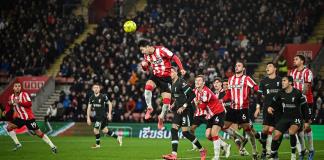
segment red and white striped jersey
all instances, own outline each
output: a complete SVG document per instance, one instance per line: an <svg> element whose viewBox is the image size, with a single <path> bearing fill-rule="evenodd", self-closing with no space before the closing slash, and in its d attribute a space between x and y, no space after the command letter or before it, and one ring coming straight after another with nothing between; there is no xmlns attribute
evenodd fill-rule
<svg viewBox="0 0 324 160"><path fill-rule="evenodd" d="M200 103L200 105L199 103L197 107L196 105L196 109L194 115L195 116L206 116L207 114L207 110L205 110L201 109L205 107L202 106L205 104ZM195 101L196 101L198 96L199 96L199 93L197 89L193 89L194 92L196 96L194 100Z"/></svg>
<svg viewBox="0 0 324 160"><path fill-rule="evenodd" d="M244 75L237 77L235 75L231 77L230 77L228 81L228 89L226 92L226 94L223 99L224 102L229 101L231 101L231 106L229 106L233 109L242 109L249 108L249 103L250 89L253 88L255 92L257 92L259 87L258 86L251 77Z"/></svg>
<svg viewBox="0 0 324 160"><path fill-rule="evenodd" d="M199 92L198 89L195 89L195 95L196 93L195 101L200 103L198 107L203 110L207 110L207 113L211 116L224 112L224 107L222 103L218 99L214 93L206 86L205 86L201 89L203 90Z"/></svg>
<svg viewBox="0 0 324 160"><path fill-rule="evenodd" d="M153 74L158 77L167 77L171 76L171 61L174 54L169 50L166 48L162 46L154 46L155 50L153 54L145 54L144 56L144 60L151 65L151 66L153 70Z"/></svg>
<svg viewBox="0 0 324 160"><path fill-rule="evenodd" d="M303 88L304 88L306 83L309 83L310 85L306 94L306 99L307 103L313 103L314 100L313 99L312 87L313 75L311 70L305 67L300 71L298 71L297 68L294 69L289 72L289 75L293 77L294 81L294 87L302 92L303 92Z"/></svg>
<svg viewBox="0 0 324 160"><path fill-rule="evenodd" d="M18 112L18 117L24 120L27 120L34 119L34 115L31 108L32 104L30 97L27 92L22 92L17 96L16 97L13 93L9 98L9 102L10 101L14 102L14 99L18 100L19 103L15 105L14 104L14 109L17 114Z"/></svg>

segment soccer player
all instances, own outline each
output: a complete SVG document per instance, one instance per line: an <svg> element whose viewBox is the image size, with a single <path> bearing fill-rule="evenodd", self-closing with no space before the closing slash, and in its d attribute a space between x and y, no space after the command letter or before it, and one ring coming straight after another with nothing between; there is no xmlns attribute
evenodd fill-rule
<svg viewBox="0 0 324 160"><path fill-rule="evenodd" d="M291 156L291 160L296 160L296 143L297 139L296 134L301 127L302 120L304 117L303 115L304 111L308 109L307 103L305 98L299 90L293 88L293 78L290 76L284 76L282 79L282 90L279 91L273 99L270 106L268 108L268 113L273 115L275 110L276 111L282 112L282 115L276 124L271 146L271 153L270 158L275 160L278 159L278 154L277 152L279 148L282 138L282 134L288 130L290 137L290 141L292 153Z"/></svg>
<svg viewBox="0 0 324 160"><path fill-rule="evenodd" d="M229 130L229 128L234 122L241 126L244 130L249 136L252 144L252 149L253 159L257 159L257 153L254 133L250 124L249 113L249 104L250 90L252 87L256 93L259 87L250 77L244 74L245 70L245 65L242 61L237 61L235 68L235 75L229 78L228 82L229 84L229 88L224 96L223 101L231 101L231 107L227 110L224 129L229 133L233 135L233 131ZM244 140L241 145L240 150L241 151L246 143L246 140ZM244 139L244 136L239 139Z"/></svg>
<svg viewBox="0 0 324 160"><path fill-rule="evenodd" d="M193 116L193 120L192 124L190 128L190 132L195 135L195 130L202 124L206 124L207 126L207 120L205 118L207 113L206 110L202 110L198 105L198 107L196 106ZM191 151L192 150L193 151L197 149L197 145L196 147L193 143Z"/></svg>
<svg viewBox="0 0 324 160"><path fill-rule="evenodd" d="M222 100L225 95L228 88L228 81L227 79L222 82L223 81L219 78L215 78L213 85L215 90L215 94L218 98L218 99ZM233 134L235 135L231 134L230 135L233 139L238 148L240 149L241 145L240 137L242 136L236 136L240 134L237 133L238 129L238 124L232 123L232 125L230 126L231 130L235 133ZM231 101L223 101L223 104L225 108L225 111L228 110L231 104ZM241 155L249 155L249 154L244 147L243 147L241 151L240 152ZM224 150L225 156L227 152L228 151ZM221 145L221 150L224 149L224 147L222 146ZM228 143L228 147L231 147L230 143L229 145ZM241 140L244 141L244 139ZM225 132L227 133L226 130ZM224 85L224 89L223 87ZM222 138L221 136L220 138Z"/></svg>
<svg viewBox="0 0 324 160"><path fill-rule="evenodd" d="M109 130L107 126L108 124L108 120L110 121L112 118L112 104L108 98L107 95L100 93L100 86L99 84L95 84L91 87L94 93L89 99L89 101L87 111L87 123L90 127L91 123L90 115L92 110L96 111L95 112L95 121L93 131L95 135L96 140L96 144L91 148L100 148L100 130L105 134L114 138L118 140L119 145L122 146L122 136L118 136L113 132ZM108 113L107 110L107 104L108 106Z"/></svg>
<svg viewBox="0 0 324 160"><path fill-rule="evenodd" d="M223 104L218 99L214 93L206 86L205 85L205 81L203 76L202 75L198 75L195 79L195 90L196 98L194 99L196 106L198 106L202 109L207 111L207 115L206 116L207 122L206 137L213 142L214 148L214 155L213 160L219 160L220 153L220 149L221 145L224 146L229 146L219 138L219 131L223 128L225 115L225 112ZM229 147L225 147L226 152L226 157L229 157Z"/></svg>
<svg viewBox="0 0 324 160"><path fill-rule="evenodd" d="M226 85L226 90L223 89L223 83L221 78L220 77L216 77L214 81L213 86L215 91L214 92L217 98L220 100L226 95L227 86ZM223 153L226 157L226 153L229 157L231 145L226 143L224 148L222 145L221 147L222 155ZM226 110L226 108L230 106L230 102L223 102L223 106L225 107L225 112ZM222 139L223 142L224 140L224 138L220 136L218 137Z"/></svg>
<svg viewBox="0 0 324 160"><path fill-rule="evenodd" d="M22 147L22 146L17 137L15 133L14 129L23 127L25 124L28 129L32 131L45 142L50 146L53 153L57 153L57 148L48 137L48 136L41 131L38 126L35 120L34 115L32 111L32 103L30 98L27 92L25 92L21 91L21 85L19 82L15 82L13 88L14 93L9 97L8 107L13 108L15 113L17 113L13 120L8 122L7 130L10 137L11 137L14 142L16 146L13 150L16 150Z"/></svg>
<svg viewBox="0 0 324 160"><path fill-rule="evenodd" d="M151 113L153 112L152 101L152 92L157 85L161 89L162 101L163 105L161 114L158 117L158 128L161 129L163 128L163 121L167 110L170 105L171 101L171 90L170 92L171 84L171 61L174 61L178 66L182 75L185 75L186 71L183 68L182 64L180 60L176 55L166 48L162 46L154 46L150 44L148 40L141 40L138 44L139 49L144 55L144 59L141 63L142 69L147 71L150 65L153 71L149 79L146 83L145 88L144 95L147 106L147 110L145 115L145 119L151 118Z"/></svg>
<svg viewBox="0 0 324 160"><path fill-rule="evenodd" d="M294 63L295 69L289 72L289 75L293 77L294 80L293 87L299 90L306 96L306 100L309 108L308 109L307 113L309 118L305 119L304 126L304 131L299 132L299 138L302 148L300 153L300 157L303 157L305 153L304 135L304 133L307 140L308 140L309 154L309 160L313 160L314 155L313 136L312 130L310 125L312 121L312 118L314 118L315 114L316 107L314 106L312 88L313 75L311 70L305 66L306 58L302 55L296 55L294 58ZM306 115L306 113L303 114Z"/></svg>
<svg viewBox="0 0 324 160"><path fill-rule="evenodd" d="M281 78L276 74L277 72L277 65L272 62L268 62L266 68L266 72L267 76L263 78L260 82L259 87L259 91L257 92L261 93L261 94L263 101L263 127L261 135L261 142L263 150L262 151L261 159L265 160L266 159L267 151L267 149L269 154L271 150L271 148L272 134L274 130L275 122L275 117L280 117L279 112L277 112L273 115L268 113L267 109L270 105L274 96L282 89L281 84ZM255 112L254 116L257 117L260 113L260 107L258 107Z"/></svg>
<svg viewBox="0 0 324 160"><path fill-rule="evenodd" d="M206 153L207 151L202 147L200 143L194 135L189 132L190 121L189 116L189 107L193 107L192 102L193 101L195 97L195 93L193 91L182 78L179 78L178 75L177 68L173 67L172 67L171 71L172 85L171 92L172 90L172 97L174 100L174 102L171 109L174 114L174 116L172 122L171 134L172 142L171 140L172 146L172 152L173 153L161 156L165 159L172 160L176 160L177 158L177 151L179 139L178 134L179 127L181 127L182 133L184 137L191 141L191 143L198 147L200 154L202 160L206 159Z"/></svg>

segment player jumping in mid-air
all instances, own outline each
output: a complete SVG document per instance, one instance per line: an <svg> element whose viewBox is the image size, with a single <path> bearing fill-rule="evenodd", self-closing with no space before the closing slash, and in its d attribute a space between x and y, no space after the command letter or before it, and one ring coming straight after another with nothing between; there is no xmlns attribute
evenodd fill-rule
<svg viewBox="0 0 324 160"><path fill-rule="evenodd" d="M190 107L194 107L192 104L193 99L195 98L195 94L192 90L182 78L178 77L177 73L177 68L173 67L171 70L172 86L171 90L172 92L172 98L174 98L174 102L171 109L174 114L174 116L172 122L171 134L172 142L171 140L172 146L172 152L171 154L163 155L163 158L169 160L176 160L177 158L177 151L179 139L178 134L179 127L181 127L182 133L184 137L191 141L191 143L198 147L198 148L200 152L200 156L202 160L206 159L206 151L201 145L197 138L192 134L189 132L190 122L189 114L189 109Z"/></svg>
<svg viewBox="0 0 324 160"><path fill-rule="evenodd" d="M273 99L268 109L269 114L273 114L274 111L281 112L282 114L276 124L274 134L271 145L271 152L270 159L275 160L279 159L278 156L278 150L282 140L282 134L288 130L290 137L290 141L292 152L291 156L291 160L296 160L296 143L297 139L296 138L296 134L302 126L302 120L307 119L308 115L304 116L303 115L308 108L305 98L299 90L293 88L293 78L290 76L284 76L282 79L282 90L279 91Z"/></svg>
<svg viewBox="0 0 324 160"><path fill-rule="evenodd" d="M13 140L14 141L16 146L15 146L14 150L16 150L22 147L22 146L17 137L15 133L14 129L24 127L22 126L26 125L28 129L32 131L45 142L50 146L53 153L57 153L57 148L48 137L48 136L41 131L38 126L35 120L34 115L32 111L32 102L27 92L22 92L21 89L21 84L19 83L14 83L13 89L14 93L9 97L8 107L13 108L15 113L17 113L18 117L14 117L13 121L8 122L7 130L9 135Z"/></svg>
<svg viewBox="0 0 324 160"><path fill-rule="evenodd" d="M316 107L314 107L314 102L313 98L312 87L313 75L311 70L306 67L305 66L306 58L302 55L296 55L294 58L294 65L296 68L290 71L289 75L293 77L294 80L293 87L299 90L306 96L306 100L309 108L308 109L307 113L304 113L304 115L308 114L309 119L305 119L304 126L304 130L300 132L299 133L299 139L301 144L300 155L300 159L303 159L305 152L305 144L304 135L308 141L309 153L308 159L313 160L314 154L315 153L313 143L313 134L311 128L312 118L314 118L315 114Z"/></svg>
<svg viewBox="0 0 324 160"><path fill-rule="evenodd" d="M185 75L186 71L183 68L182 64L180 60L176 55L166 48L162 46L154 46L150 44L148 40L141 40L138 44L139 49L144 55L144 61L141 63L143 70L147 71L150 65L153 71L148 81L146 82L144 95L147 106L147 110L145 115L145 119L151 118L151 113L153 112L152 101L152 92L157 86L161 89L162 101L163 105L161 114L158 117L158 128L161 129L163 128L163 122L165 114L171 102L171 92L170 90L172 81L170 76L171 74L171 61L175 61L178 66L182 75Z"/></svg>
<svg viewBox="0 0 324 160"><path fill-rule="evenodd" d="M236 123L240 125L249 136L252 144L252 149L253 159L257 159L257 152L255 140L255 133L253 132L249 117L249 105L250 89L253 88L257 92L259 87L249 76L244 75L245 69L245 65L242 61L237 61L235 67L235 75L229 78L228 83L229 83L229 87L227 91L225 96L223 97L223 101L231 101L231 107L227 110L225 124L224 129L227 129L227 133L234 135L233 130L229 130L232 123ZM244 140L240 148L240 152L243 153L243 148L246 142L243 137L240 138ZM240 136L239 133L235 135Z"/></svg>
<svg viewBox="0 0 324 160"><path fill-rule="evenodd" d="M105 134L106 134L114 138L116 138L120 146L122 145L122 136L118 136L113 132L109 130L107 126L108 120L112 120L112 105L107 96L107 95L100 93L100 85L98 84L94 84L92 88L92 89L94 93L89 99L89 101L87 111L87 123L90 127L91 123L91 122L90 116L92 108L95 112L95 121L93 131L95 135L96 140L96 144L91 148L100 148L100 130ZM108 113L107 110L107 104L108 106Z"/></svg>
<svg viewBox="0 0 324 160"><path fill-rule="evenodd" d="M263 150L262 149L261 159L264 160L266 159L267 153L270 153L271 149L272 134L274 130L275 122L275 117L280 117L279 112L277 112L273 115L268 113L267 109L270 105L274 96L282 89L281 84L281 78L276 74L277 68L277 66L272 62L268 62L266 68L266 72L267 76L263 78L260 82L259 87L259 92L261 93L263 101L263 129L261 135L261 142ZM255 117L257 117L260 113L260 108L257 108L255 112Z"/></svg>

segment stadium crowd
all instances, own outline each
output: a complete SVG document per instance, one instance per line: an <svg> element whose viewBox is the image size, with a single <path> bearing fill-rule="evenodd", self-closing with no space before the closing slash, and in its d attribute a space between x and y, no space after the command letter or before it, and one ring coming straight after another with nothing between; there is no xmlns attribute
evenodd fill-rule
<svg viewBox="0 0 324 160"><path fill-rule="evenodd" d="M142 56L136 46L137 41L144 38L149 40L156 45L164 45L180 57L185 68L189 72L185 78L192 84L194 79L194 75L201 74L205 75L209 84L217 77L226 78L233 75L233 66L236 60L241 59L248 63L247 74L251 76L256 65L267 52L266 47L280 48L285 43L303 43L311 33L312 29L319 17L321 1L255 1L251 0L215 1L208 0L192 2L188 0L178 1L168 0L164 1L148 1L148 5L143 12L139 12L134 20L139 25L136 34L126 34L122 29L122 25L125 20L123 16L108 16L101 21L95 34L89 36L87 40L75 48L71 54L65 58L58 76L63 77L73 77L74 81L68 93L62 92L59 104L63 109L61 119L65 120L69 119L76 121L84 120L88 99L91 93L91 85L96 81L103 85L102 92L107 94L115 107L113 121L143 122L146 105L143 98L144 87L148 74L142 70L139 64ZM324 106L321 98L324 94L323 81L318 76L313 86L318 109L317 121L323 123ZM155 112L159 113L161 109L161 100L157 89L153 95ZM155 113L153 121L158 117Z"/></svg>
<svg viewBox="0 0 324 160"><path fill-rule="evenodd" d="M83 18L75 16L71 13L63 15L63 6L66 2L62 0L40 1L34 0L30 1L18 0L14 0L9 2L1 2L4 4L0 4L1 11L0 18L0 54L0 71L8 76L9 79L16 76L29 75L42 75L54 61L77 36L84 31L85 23Z"/></svg>

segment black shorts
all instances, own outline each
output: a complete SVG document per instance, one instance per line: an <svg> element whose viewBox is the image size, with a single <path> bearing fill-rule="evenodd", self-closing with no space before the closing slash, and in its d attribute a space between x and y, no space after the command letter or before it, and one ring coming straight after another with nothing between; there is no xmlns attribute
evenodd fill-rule
<svg viewBox="0 0 324 160"><path fill-rule="evenodd" d="M213 125L217 125L221 127L221 129L224 125L225 115L225 113L223 112L219 114L217 114L212 117L207 121L207 125L206 128L212 128Z"/></svg>
<svg viewBox="0 0 324 160"><path fill-rule="evenodd" d="M300 129L302 125L302 119L300 118L281 118L276 125L275 128L282 133L284 133L289 129L291 125L297 125Z"/></svg>
<svg viewBox="0 0 324 160"><path fill-rule="evenodd" d="M93 127L97 129L100 129L101 130L105 128L106 126L107 128L108 122L107 118L105 118L101 119L95 120L94 125Z"/></svg>
<svg viewBox="0 0 324 160"><path fill-rule="evenodd" d="M20 128L24 126L25 124L26 126L29 130L38 130L39 128L39 127L36 122L35 119L25 120L19 118L15 118L11 123L15 124L18 128Z"/></svg>
<svg viewBox="0 0 324 160"><path fill-rule="evenodd" d="M160 88L161 92L166 92L171 93L171 86L172 82L171 77L158 77L152 74L149 79L150 80L152 80L155 84L157 86Z"/></svg>
<svg viewBox="0 0 324 160"><path fill-rule="evenodd" d="M275 116L268 113L266 109L265 110L263 113L263 125L265 125L275 127L276 121L275 120Z"/></svg>
<svg viewBox="0 0 324 160"><path fill-rule="evenodd" d="M193 121L192 125L196 125L199 126L204 123L205 124L207 124L207 120L205 119L205 115L201 116L195 116L193 117Z"/></svg>
<svg viewBox="0 0 324 160"><path fill-rule="evenodd" d="M179 114L175 112L174 111L174 116L172 122L172 124L176 124L180 127L189 127L191 124L188 112L185 112L181 114Z"/></svg>
<svg viewBox="0 0 324 160"><path fill-rule="evenodd" d="M236 109L238 110L230 108L227 111L225 121L227 121L238 124L249 123L250 123L249 113L248 109Z"/></svg>

